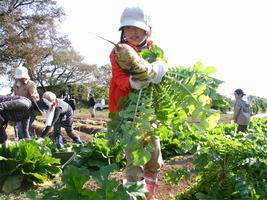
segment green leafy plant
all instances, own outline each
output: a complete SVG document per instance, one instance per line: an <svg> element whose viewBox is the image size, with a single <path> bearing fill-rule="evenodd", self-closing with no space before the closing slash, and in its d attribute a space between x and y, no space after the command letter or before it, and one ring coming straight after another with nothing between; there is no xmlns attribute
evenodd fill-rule
<svg viewBox="0 0 267 200"><path fill-rule="evenodd" d="M22 140L17 143L11 143L4 145L0 145L0 173L1 181L0 185L3 192L8 193L17 189L21 187L24 182L26 185L37 184L42 183L49 179L51 176L55 176L61 173L61 167L56 165L60 164L60 160L52 157L52 153L50 149L43 145L37 143L33 140L27 141Z"/></svg>
<svg viewBox="0 0 267 200"><path fill-rule="evenodd" d="M194 126L199 129L210 129L216 126L219 117L219 113L211 109L211 99L217 95L216 90L221 81L208 76L215 71L215 67L210 67L204 68L202 64L198 62L192 69L181 67L173 67L168 71L159 84L150 84L146 90L132 91L124 100L120 109L118 118L111 120L108 124L108 134L111 147L116 143L120 143L122 147L133 151L134 165L142 165L148 161L151 157L151 152L153 151L153 147L149 141L154 137L163 134L167 131L169 135L181 132L181 127L186 123L188 126ZM164 60L164 52L154 44L151 50L145 50L141 52L141 55L150 62ZM191 120L190 125L186 121ZM191 146L188 151L195 147Z"/></svg>
<svg viewBox="0 0 267 200"><path fill-rule="evenodd" d="M72 164L78 167L85 167L91 171L92 172L99 170L102 166L108 165L114 163L115 163L120 167L126 166L125 165L125 161L124 154L121 147L118 143L110 147L106 138L106 132L100 132L96 133L92 141L86 145L72 146L72 151L76 151L76 156Z"/></svg>
<svg viewBox="0 0 267 200"><path fill-rule="evenodd" d="M186 200L197 199L255 199L265 199L267 195L267 190L266 186L267 180L267 144L266 131L261 130L266 128L266 120L253 120L248 133L236 133L233 125L220 125L218 128L208 132L203 135L203 139L199 142L199 146L194 156L194 168L192 171L196 176L195 182L189 190L177 196L176 199L182 199Z"/></svg>
<svg viewBox="0 0 267 200"><path fill-rule="evenodd" d="M133 195L136 199L141 200L146 198L146 190L141 186L136 184L129 187L125 187L116 180L109 177L110 173L117 169L115 164L105 166L101 167L100 170L94 173L91 180L89 180L89 172L85 167L79 168L69 165L63 173L62 181L59 185L45 189L41 191L35 191L31 190L26 193L26 196L31 199L55 199L59 200L68 199L75 199L80 200L84 199L93 200L108 200L113 199L122 200L129 199L129 194ZM92 187L85 187L85 185L88 180L95 186Z"/></svg>

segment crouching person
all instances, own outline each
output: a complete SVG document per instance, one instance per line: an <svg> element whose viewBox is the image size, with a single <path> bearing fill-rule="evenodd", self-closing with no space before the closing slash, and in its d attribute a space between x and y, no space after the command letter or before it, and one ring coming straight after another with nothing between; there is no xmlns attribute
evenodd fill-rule
<svg viewBox="0 0 267 200"><path fill-rule="evenodd" d="M7 134L5 130L8 122L17 122L22 121L22 129L23 137L21 138L29 139L30 137L28 130L28 126L31 114L32 115L41 115L42 113L40 109L38 107L37 103L26 98L21 96L0 96L0 143L5 143L7 139Z"/></svg>
<svg viewBox="0 0 267 200"><path fill-rule="evenodd" d="M62 134L61 136L61 127L64 127L68 135L75 143L82 144L82 143L78 135L74 133L73 126L73 111L70 105L62 100L57 98L55 94L51 92L48 91L43 94L42 98L39 102L38 100L38 105L40 109L44 110L44 114L46 119L46 126L41 135L41 139L47 136L53 126L54 130L54 135L56 140L56 144L58 148L62 148L64 146Z"/></svg>

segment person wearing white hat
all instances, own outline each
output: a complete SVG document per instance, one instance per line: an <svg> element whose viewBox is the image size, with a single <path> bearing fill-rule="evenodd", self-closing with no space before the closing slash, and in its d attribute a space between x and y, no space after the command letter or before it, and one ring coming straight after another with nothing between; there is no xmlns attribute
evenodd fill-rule
<svg viewBox="0 0 267 200"><path fill-rule="evenodd" d="M13 94L17 96L22 96L27 98L31 100L32 101L38 101L39 99L39 94L37 90L37 85L32 80L31 81L28 73L28 69L25 67L19 66L21 67L17 67L15 71L15 81L13 87ZM32 113L30 117L28 128L29 126L29 131L31 136L33 135L32 126L32 124L35 119L35 115ZM25 136L23 136L22 122L18 122L17 124L18 134L19 139L21 139Z"/></svg>
<svg viewBox="0 0 267 200"><path fill-rule="evenodd" d="M153 76L147 76L147 80L137 80L135 73L131 73L131 71L126 72L119 63L119 59L115 47L110 54L110 59L112 67L112 77L110 81L109 100L109 110L114 119L118 118L118 112L121 106L121 103L130 92L133 89L137 90L146 88L151 83L156 84L160 83L168 68L166 62L156 62L150 64L146 61L147 72L149 68L153 72ZM130 6L125 8L121 15L119 31L121 31L120 44L128 45L138 54L144 49L151 49L153 43L150 39L152 26L151 25L151 19L149 14L144 9L139 6ZM155 200L155 193L157 185L157 177L163 164L163 161L161 153L159 137L154 136L150 141L154 148L151 159L143 166L134 166L132 152L126 149L126 157L127 161L126 174L126 184L143 184L147 189L149 193L147 200ZM139 54L138 58L142 59Z"/></svg>

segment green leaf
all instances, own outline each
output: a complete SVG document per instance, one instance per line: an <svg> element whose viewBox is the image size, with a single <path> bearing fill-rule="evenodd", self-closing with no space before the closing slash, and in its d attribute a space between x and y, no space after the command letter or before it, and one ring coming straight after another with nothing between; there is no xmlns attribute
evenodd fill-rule
<svg viewBox="0 0 267 200"><path fill-rule="evenodd" d="M68 188L72 188L78 192L80 192L83 187L84 183L89 179L88 170L82 167L83 168L78 168L71 165L69 166L67 166L62 177L62 181Z"/></svg>
<svg viewBox="0 0 267 200"><path fill-rule="evenodd" d="M198 61L198 62L195 63L194 67L194 71L199 71L203 68L203 64L202 63Z"/></svg>
<svg viewBox="0 0 267 200"><path fill-rule="evenodd" d="M141 166L148 162L151 158L151 153L147 150L144 148L139 148L141 149L137 149L132 152L133 158L133 164L137 166Z"/></svg>
<svg viewBox="0 0 267 200"><path fill-rule="evenodd" d="M206 67L203 71L204 74L208 75L212 73L215 73L216 71L216 67L212 66L208 66L210 67Z"/></svg>
<svg viewBox="0 0 267 200"><path fill-rule="evenodd" d="M5 193L9 193L19 188L21 185L23 178L23 176L21 175L17 175L15 176L11 176L7 177L3 184L2 189Z"/></svg>
<svg viewBox="0 0 267 200"><path fill-rule="evenodd" d="M117 169L117 165L113 163L113 164L101 167L100 170L93 175L93 179L98 183L99 187L103 188L109 181L108 177L110 173Z"/></svg>
<svg viewBox="0 0 267 200"><path fill-rule="evenodd" d="M148 192L145 186L142 182L138 182L132 183L125 182L123 185L123 186L127 193L133 197L136 197L138 199L143 199L143 200L147 198Z"/></svg>

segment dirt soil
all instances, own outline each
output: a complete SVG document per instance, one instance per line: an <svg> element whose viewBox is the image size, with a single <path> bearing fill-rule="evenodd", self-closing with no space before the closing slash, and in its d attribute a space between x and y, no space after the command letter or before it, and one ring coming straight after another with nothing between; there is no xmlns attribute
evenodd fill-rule
<svg viewBox="0 0 267 200"><path fill-rule="evenodd" d="M192 156L188 156L178 157L173 159L169 161L165 161L165 165L159 175L158 180L158 186L156 196L159 200L169 200L174 199L179 193L184 191L190 187L190 181L183 181L178 185L170 185L166 183L164 179L164 175L167 170L181 168L192 168ZM108 120L107 113L108 112L98 111L95 118L91 118L88 114L84 114L76 113L75 119L74 128L76 132L80 137L83 142L86 143L90 142L93 137L94 133L105 129L107 120ZM44 124L41 119L36 119L33 125L35 134L38 136L44 128ZM14 128L9 125L7 130L10 140L17 140L17 139L14 133ZM124 177L124 173L122 169L114 175L117 180L121 180L121 182ZM67 135L63 129L62 133L65 142L73 142ZM90 187L90 183L88 183L87 186ZM49 135L52 137L52 134Z"/></svg>

